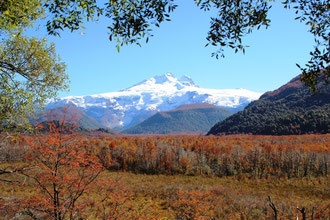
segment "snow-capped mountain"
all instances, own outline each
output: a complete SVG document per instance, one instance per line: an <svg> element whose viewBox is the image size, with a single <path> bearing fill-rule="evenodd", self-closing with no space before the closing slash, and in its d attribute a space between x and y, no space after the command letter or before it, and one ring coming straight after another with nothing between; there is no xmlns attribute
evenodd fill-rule
<svg viewBox="0 0 330 220"><path fill-rule="evenodd" d="M56 101L48 103L47 108L70 103L74 104L85 112L89 116L95 119L106 127L117 129L127 128L137 124L159 111L166 111L174 109L183 104L200 103L205 103L214 104L218 106L228 108L235 112L242 109L253 100L257 100L262 94L244 89L209 89L201 88L195 84L191 78L187 76L182 76L179 80L170 73L166 74L150 78L139 83L131 87L122 90L118 92L114 92L85 96L72 96L61 98Z"/></svg>

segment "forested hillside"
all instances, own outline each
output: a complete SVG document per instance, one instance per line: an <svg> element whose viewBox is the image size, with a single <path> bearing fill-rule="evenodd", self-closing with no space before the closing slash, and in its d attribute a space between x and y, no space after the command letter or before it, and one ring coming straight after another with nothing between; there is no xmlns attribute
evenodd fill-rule
<svg viewBox="0 0 330 220"><path fill-rule="evenodd" d="M138 125L123 131L123 133L132 134L161 134L184 133L206 133L216 122L224 119L231 115L231 111L223 108L218 107L214 105L203 103L197 104L191 104L183 105L174 110L164 112L160 112L147 119Z"/></svg>
<svg viewBox="0 0 330 220"><path fill-rule="evenodd" d="M260 99L251 103L242 111L235 114L223 121L216 124L208 133L209 134L217 135L222 134L243 134L278 135L308 134L309 133L330 133L330 87L322 82L318 84L319 89L315 95L300 81L299 77L296 77L288 83L276 90L271 92L268 92L261 96Z"/></svg>

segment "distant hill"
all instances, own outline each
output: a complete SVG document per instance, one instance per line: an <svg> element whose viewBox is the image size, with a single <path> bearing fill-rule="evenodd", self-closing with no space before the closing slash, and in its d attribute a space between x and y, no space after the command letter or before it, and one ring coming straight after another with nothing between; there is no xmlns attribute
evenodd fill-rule
<svg viewBox="0 0 330 220"><path fill-rule="evenodd" d="M182 105L175 109L170 111L159 112L147 119L141 123L135 126L125 130L121 133L132 134L162 134L185 133L206 133L210 128L215 123L220 120L224 119L232 114L228 109L221 108L211 104L201 103L203 104L197 103L199 104L188 104Z"/></svg>
<svg viewBox="0 0 330 220"><path fill-rule="evenodd" d="M308 87L304 86L299 77L296 77L275 91L264 93L259 100L252 102L243 110L229 117L225 120L217 123L208 133L209 134L217 135L222 134L249 134L272 135L289 135L315 133L330 133L330 86L324 84L323 80L320 80L318 93L314 95L310 92Z"/></svg>
<svg viewBox="0 0 330 220"><path fill-rule="evenodd" d="M90 129L98 129L100 128L104 129L105 127L94 119L90 117L85 113L73 104L68 104L66 105L59 105L47 110L39 115L37 121L38 122L43 122L49 120L62 120L64 117L66 121L68 118L69 120L74 119L71 123L78 123L78 126L83 128Z"/></svg>
<svg viewBox="0 0 330 220"><path fill-rule="evenodd" d="M77 127L77 124L73 122L67 121L64 126L59 132L69 133L76 132L88 134L99 134L103 133L110 134L119 134L110 129L104 128L93 129L84 127L79 125ZM54 127L60 128L58 127L63 126L60 122L59 120L48 120L40 122L36 127L37 131L38 132L49 132L51 127L56 126Z"/></svg>

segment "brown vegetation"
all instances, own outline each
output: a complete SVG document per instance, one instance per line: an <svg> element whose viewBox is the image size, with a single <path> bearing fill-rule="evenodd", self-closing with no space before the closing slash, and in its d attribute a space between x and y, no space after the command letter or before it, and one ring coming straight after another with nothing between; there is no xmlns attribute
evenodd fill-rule
<svg viewBox="0 0 330 220"><path fill-rule="evenodd" d="M329 207L330 203L328 180L329 149L330 135L278 136L244 136L210 137L199 136L107 137L86 137L61 131L53 127L49 134L10 136L2 135L1 152L0 177L4 181L0 181L0 215L8 218L65 219L161 219L165 217L173 219L293 219L297 216L301 219L326 219L330 213Z"/></svg>

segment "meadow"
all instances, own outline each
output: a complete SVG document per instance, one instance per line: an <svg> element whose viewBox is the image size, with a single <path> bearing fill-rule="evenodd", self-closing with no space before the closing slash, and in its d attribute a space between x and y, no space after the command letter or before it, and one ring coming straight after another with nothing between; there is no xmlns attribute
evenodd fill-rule
<svg viewBox="0 0 330 220"><path fill-rule="evenodd" d="M330 135L268 136L212 136L190 135L154 136L111 136L100 134L74 134L55 131L45 134L11 136L3 135L1 139L1 171L7 171L0 175L0 215L5 219L161 219L297 219L330 219L330 201L328 169L330 156Z"/></svg>

